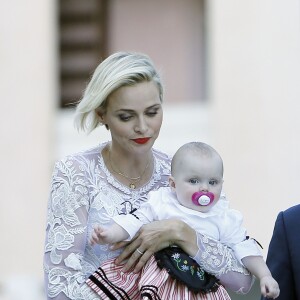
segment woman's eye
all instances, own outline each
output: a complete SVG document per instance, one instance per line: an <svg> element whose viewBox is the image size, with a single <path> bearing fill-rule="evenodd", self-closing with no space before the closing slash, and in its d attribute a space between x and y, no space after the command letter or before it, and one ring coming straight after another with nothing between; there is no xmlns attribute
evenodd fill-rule
<svg viewBox="0 0 300 300"><path fill-rule="evenodd" d="M132 117L133 116L129 115L125 114L127 115L123 114L118 116L120 117L119 118L120 120L125 122L130 120Z"/></svg>
<svg viewBox="0 0 300 300"><path fill-rule="evenodd" d="M156 110L154 111L149 111L145 114L148 116L152 117L156 115L157 115L158 111Z"/></svg>
<svg viewBox="0 0 300 300"><path fill-rule="evenodd" d="M199 183L199 180L197 179L190 179L189 182L193 184L195 184Z"/></svg>

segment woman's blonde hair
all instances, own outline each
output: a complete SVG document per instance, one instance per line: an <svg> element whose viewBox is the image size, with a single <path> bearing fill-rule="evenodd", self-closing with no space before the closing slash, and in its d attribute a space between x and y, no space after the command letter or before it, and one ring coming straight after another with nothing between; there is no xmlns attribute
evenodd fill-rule
<svg viewBox="0 0 300 300"><path fill-rule="evenodd" d="M147 55L139 53L121 52L113 54L100 63L87 86L82 98L78 105L77 105L75 117L75 125L78 130L82 130L89 133L101 124L99 117L96 110L100 108L105 109L107 105L107 100L110 94L123 86L133 85L145 81L154 81L157 85L161 102L163 99L163 88L160 77L151 60Z"/></svg>

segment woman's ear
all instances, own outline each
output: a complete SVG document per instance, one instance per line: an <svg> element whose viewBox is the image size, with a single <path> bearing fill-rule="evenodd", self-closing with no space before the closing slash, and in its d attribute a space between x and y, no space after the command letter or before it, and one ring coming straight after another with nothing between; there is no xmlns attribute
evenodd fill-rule
<svg viewBox="0 0 300 300"><path fill-rule="evenodd" d="M95 111L99 119L99 121L103 124L105 124L104 118L105 114L105 111L103 109L99 108L97 109L95 110L97 111Z"/></svg>
<svg viewBox="0 0 300 300"><path fill-rule="evenodd" d="M103 108L99 108L95 110L96 114L97 114L98 118L99 125L105 125L106 129L109 130L109 126L107 124L105 118L106 112Z"/></svg>
<svg viewBox="0 0 300 300"><path fill-rule="evenodd" d="M175 180L173 176L170 176L169 179L169 184L173 192L174 191L175 191L176 186L175 185Z"/></svg>

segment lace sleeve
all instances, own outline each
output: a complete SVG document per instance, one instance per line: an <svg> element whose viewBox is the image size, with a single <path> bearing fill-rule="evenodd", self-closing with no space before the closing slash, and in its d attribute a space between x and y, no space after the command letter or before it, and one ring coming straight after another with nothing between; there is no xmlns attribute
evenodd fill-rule
<svg viewBox="0 0 300 300"><path fill-rule="evenodd" d="M235 256L233 251L228 247L200 233L197 233L197 244L199 249L198 252L194 258L203 269L219 278L221 283L226 287L237 293L242 294L247 294L250 290L254 281L254 277L248 271L238 260Z"/></svg>
<svg viewBox="0 0 300 300"><path fill-rule="evenodd" d="M70 159L56 163L52 179L51 191L48 205L44 259L45 289L46 289L47 299L65 300L66 299L84 299L80 291L85 279L81 263L86 244L87 226L87 213L89 205L88 191L84 179L84 175L80 168L79 164Z"/></svg>

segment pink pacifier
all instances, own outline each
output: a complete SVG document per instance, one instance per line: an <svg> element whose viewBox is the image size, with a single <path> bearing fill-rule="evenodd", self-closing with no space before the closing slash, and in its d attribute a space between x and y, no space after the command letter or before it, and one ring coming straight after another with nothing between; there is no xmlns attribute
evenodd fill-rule
<svg viewBox="0 0 300 300"><path fill-rule="evenodd" d="M207 206L213 202L214 198L214 194L210 192L195 192L192 196L192 202L196 205L203 206Z"/></svg>

